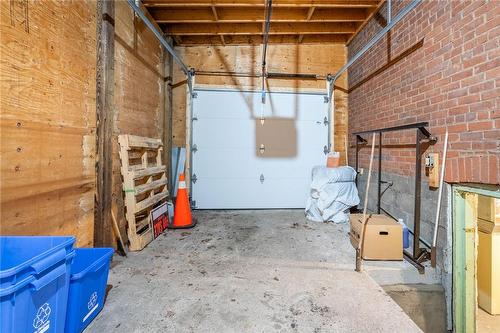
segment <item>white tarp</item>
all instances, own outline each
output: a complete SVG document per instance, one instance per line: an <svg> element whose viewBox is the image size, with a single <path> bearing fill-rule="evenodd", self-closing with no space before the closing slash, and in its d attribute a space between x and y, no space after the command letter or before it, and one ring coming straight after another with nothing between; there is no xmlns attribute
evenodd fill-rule
<svg viewBox="0 0 500 333"><path fill-rule="evenodd" d="M315 166L312 171L312 181L310 191L310 195L307 200L305 212L307 219L318 222L332 221L336 223L348 222L349 218L348 213L349 208L359 204L359 198L357 189L355 184L356 172L353 168L346 166L334 168L328 168L324 166Z"/></svg>

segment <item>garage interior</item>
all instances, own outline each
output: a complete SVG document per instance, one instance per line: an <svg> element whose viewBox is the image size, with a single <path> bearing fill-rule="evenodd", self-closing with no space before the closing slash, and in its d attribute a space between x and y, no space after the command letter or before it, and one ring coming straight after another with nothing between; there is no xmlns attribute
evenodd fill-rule
<svg viewBox="0 0 500 333"><path fill-rule="evenodd" d="M97 0L65 1L1 0L1 132L0 235L75 236L78 248L109 247L116 249L109 273L105 306L84 332L500 332L500 2L483 0ZM399 260L371 260L363 251L369 248L367 226L377 215L396 223L400 219L408 229L409 245L398 249ZM354 178L337 181L355 191L355 203L344 202L345 186L331 195L345 207L323 221L313 221L313 207L320 204L313 189L319 173L351 169ZM181 214L196 226L156 229L153 212L161 206L167 211L170 227ZM372 251L386 248L384 241L377 237ZM356 220L362 225L357 239Z"/></svg>

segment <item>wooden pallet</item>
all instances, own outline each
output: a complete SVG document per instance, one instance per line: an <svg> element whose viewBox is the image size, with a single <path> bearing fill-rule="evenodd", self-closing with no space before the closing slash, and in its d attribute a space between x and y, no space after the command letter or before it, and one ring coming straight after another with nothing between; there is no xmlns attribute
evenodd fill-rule
<svg viewBox="0 0 500 333"><path fill-rule="evenodd" d="M154 205L166 199L168 195L167 184L166 167L162 162L162 157L163 145L160 139L155 139L130 135L119 135L118 139L120 147L121 171L123 179L123 188L125 200L126 218L128 224L127 228L127 232L130 243L130 251L138 251L143 249L153 238L153 230L150 219L150 212Z"/></svg>

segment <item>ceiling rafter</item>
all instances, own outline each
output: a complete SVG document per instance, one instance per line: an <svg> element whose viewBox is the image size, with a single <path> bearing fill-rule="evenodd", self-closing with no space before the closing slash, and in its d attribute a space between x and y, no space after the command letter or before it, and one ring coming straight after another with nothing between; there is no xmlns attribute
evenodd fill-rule
<svg viewBox="0 0 500 333"><path fill-rule="evenodd" d="M225 45L258 44L257 41L262 41L263 29L265 18L265 0L142 0L144 5L166 35L171 36L178 45ZM380 6L384 0L273 0L273 12L269 33L270 37L270 43L346 43L358 31Z"/></svg>
<svg viewBox="0 0 500 333"><path fill-rule="evenodd" d="M254 6L265 7L265 2L261 0L243 0L239 1L233 0L154 0L142 0L145 7L201 7L205 6L228 7L252 7ZM332 8L336 7L345 8L364 8L377 7L379 1L375 0L277 0L273 3L273 7L308 7L313 6L317 7Z"/></svg>
<svg viewBox="0 0 500 333"><path fill-rule="evenodd" d="M240 9L242 8L222 8L210 7L214 9L206 8L189 9L181 8L165 8L150 10L157 23L207 23L215 21L225 23L235 23L264 22L264 10L256 8ZM366 9L316 9L316 7L311 7L315 10L301 8L283 9L278 8L273 10L273 18L272 22L362 22L366 19Z"/></svg>
<svg viewBox="0 0 500 333"><path fill-rule="evenodd" d="M227 23L191 23L189 24L174 24L166 26L163 30L168 35L218 35L222 34L226 35L230 34L235 35L247 35L262 34L262 25L259 23L243 23L238 25ZM339 34L354 33L358 27L353 23L322 23L318 22L310 23L272 23L269 32L270 35L281 34Z"/></svg>

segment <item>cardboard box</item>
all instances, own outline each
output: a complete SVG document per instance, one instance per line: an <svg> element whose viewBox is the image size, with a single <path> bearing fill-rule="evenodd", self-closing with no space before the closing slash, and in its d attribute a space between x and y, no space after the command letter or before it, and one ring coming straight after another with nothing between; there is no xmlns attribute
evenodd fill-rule
<svg viewBox="0 0 500 333"><path fill-rule="evenodd" d="M369 214L365 230L365 234L362 252L362 258L368 260L403 260L403 234L402 225L390 218L384 215L374 214ZM351 228L350 235L350 241L354 248L357 248L362 228L362 214L351 214L350 219Z"/></svg>

